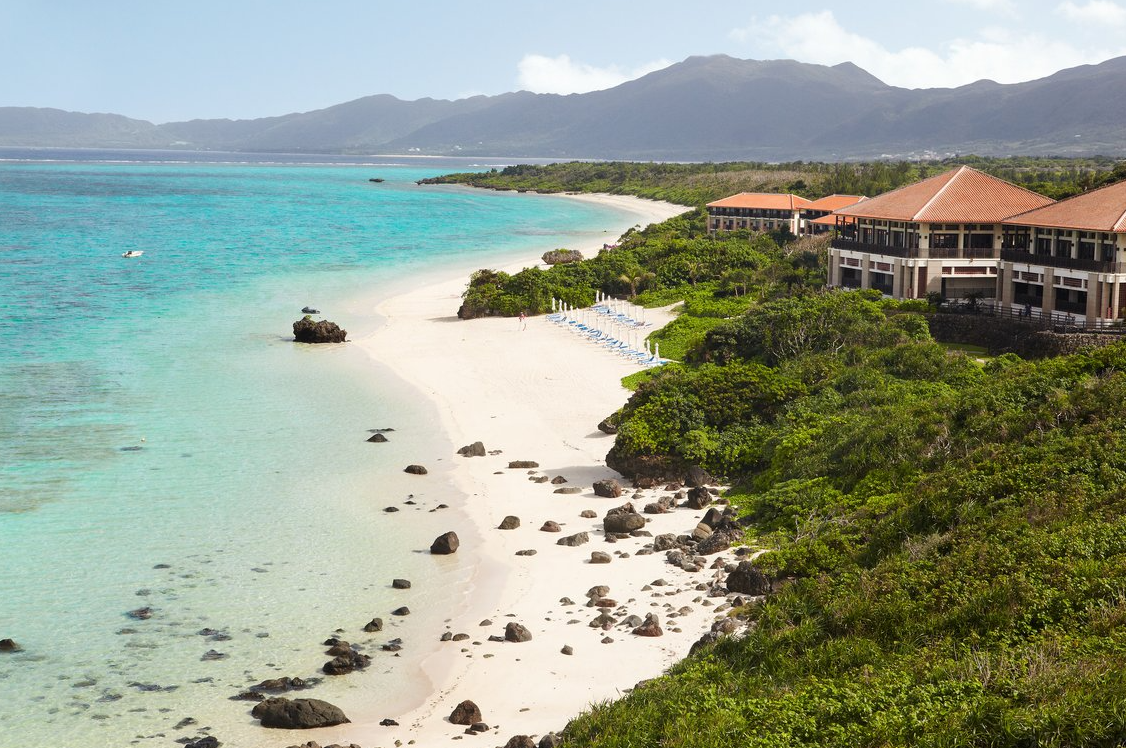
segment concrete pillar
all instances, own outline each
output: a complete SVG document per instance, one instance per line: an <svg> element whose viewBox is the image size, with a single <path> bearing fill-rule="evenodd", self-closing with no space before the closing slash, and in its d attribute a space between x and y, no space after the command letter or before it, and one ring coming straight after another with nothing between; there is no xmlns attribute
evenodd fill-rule
<svg viewBox="0 0 1126 748"><path fill-rule="evenodd" d="M863 289L867 289L871 288L871 283L869 266L871 261L869 256L864 256L861 261L861 282L860 287Z"/></svg>
<svg viewBox="0 0 1126 748"><path fill-rule="evenodd" d="M930 261L927 263L928 269L928 279L926 293L941 293L943 277L942 272L942 261Z"/></svg>
<svg viewBox="0 0 1126 748"><path fill-rule="evenodd" d="M902 259L894 259L892 262L892 276L893 280L892 289L892 297L896 299L900 299L904 298L904 288L903 277L904 264Z"/></svg>
<svg viewBox="0 0 1126 748"><path fill-rule="evenodd" d="M1114 319L1118 319L1121 306L1121 291L1122 285L1118 281L1118 277L1115 277L1115 279L1111 281L1113 286L1111 298L1112 313L1111 318Z"/></svg>
<svg viewBox="0 0 1126 748"><path fill-rule="evenodd" d="M838 287L842 284L841 263L841 256L839 250L829 249L829 264L828 281L829 285Z"/></svg>
<svg viewBox="0 0 1126 748"><path fill-rule="evenodd" d="M1043 296L1042 309L1044 316L1050 318L1051 312L1055 310L1055 297L1056 295L1054 285L1054 269L1050 267L1044 267L1043 280L1043 286L1044 292Z"/></svg>
<svg viewBox="0 0 1126 748"><path fill-rule="evenodd" d="M998 296L1004 308L1011 308L1014 298L1014 285L1015 273L1013 263L1000 263L1000 267L998 273Z"/></svg>
<svg viewBox="0 0 1126 748"><path fill-rule="evenodd" d="M1087 302L1085 316L1088 322L1092 323L1105 315L1105 304L1103 304L1103 288L1104 284L1099 280L1097 273L1088 273Z"/></svg>

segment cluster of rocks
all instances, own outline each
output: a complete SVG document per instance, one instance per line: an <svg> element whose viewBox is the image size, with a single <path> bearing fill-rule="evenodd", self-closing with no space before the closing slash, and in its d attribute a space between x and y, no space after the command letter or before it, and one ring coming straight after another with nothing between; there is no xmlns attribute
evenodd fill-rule
<svg viewBox="0 0 1126 748"><path fill-rule="evenodd" d="M205 736L194 740L188 740L183 743L184 748L218 748L223 744L214 736Z"/></svg>
<svg viewBox="0 0 1126 748"><path fill-rule="evenodd" d="M267 679L232 697L231 700L260 702L266 700L269 694L285 693L292 691L305 690L313 687L321 681L315 678L306 679L286 676L281 678Z"/></svg>
<svg viewBox="0 0 1126 748"><path fill-rule="evenodd" d="M347 641L335 637L331 637L325 641L324 645L330 647L325 653L333 658L322 666L322 670L325 674L335 676L350 674L356 670L361 670L369 666L372 658L368 655L360 652Z"/></svg>
<svg viewBox="0 0 1126 748"><path fill-rule="evenodd" d="M718 490L709 486L712 477L697 469L664 486L666 493L639 510L639 492L629 501L606 511L601 521L605 541L613 543L633 538L649 538L634 554L665 553L665 562L690 575L710 570L710 577L700 576L691 587L700 593L692 603L717 613L744 605L748 598L767 594L777 587L750 559L732 563L715 556L741 540L743 530L730 507L716 505ZM588 589L586 605L597 612L588 622L604 644L612 644L617 633L642 637L662 637L667 630L680 632L675 619L694 613L691 607L664 602L663 611L630 613L631 599L622 603L609 597L609 586L601 585ZM337 707L314 699L288 699L265 694L307 687L299 677L260 684L251 689L260 700L252 712L267 727L287 726L291 729L344 723L349 720ZM323 667L325 674L336 675L367 667L372 659L348 642L334 637L325 642L332 659ZM678 507L706 513L690 532L652 535L645 529L651 515L671 513ZM486 724L476 703L466 700L457 705L448 721L465 727L469 735L499 730ZM556 485L555 493L582 493L583 488L567 485L564 476L549 477L538 472L539 463L527 460L508 461L508 468L528 470L531 481ZM693 646L693 650L739 632L740 624L736 618L723 617ZM520 622L507 622L502 635L489 635L489 642L520 643L531 641L533 633ZM529 736L513 736L505 748L552 748L561 742L553 733L536 742ZM433 555L455 554L460 543L455 532L447 532L435 539L429 550ZM627 491L620 481L609 479L595 482L592 487L597 497L620 498ZM641 589L656 598L682 593L688 588L676 588L660 578ZM590 530L557 538L558 545L575 547L591 542ZM480 457L495 453L487 451L480 441L457 450L461 456ZM522 519L510 514L499 521L498 530L518 531ZM615 559L609 552L593 551L589 562L602 565ZM467 642L470 634L445 631L440 641ZM541 532L563 533L563 525L548 519L538 528ZM383 631L383 619L374 617L363 629L368 633ZM383 651L398 652L403 642L398 638L382 645ZM398 589L409 589L409 581L396 579L391 585ZM426 468L413 464L406 471L424 476ZM581 518L595 520L599 515L592 510L582 510ZM637 481L635 487L658 488L653 481ZM564 644L560 654L573 656L574 648ZM404 606L392 614L405 615L411 612ZM384 719L380 724L395 727L395 720ZM561 605L575 605L569 598L560 599ZM631 554L614 550L619 558L628 558ZM532 555L536 550L522 550L517 555ZM482 621L481 626L491 626L493 621ZM313 743L297 748L316 748ZM711 598L726 598L714 604Z"/></svg>
<svg viewBox="0 0 1126 748"><path fill-rule="evenodd" d="M485 722L481 711L477 704L471 700L464 700L455 707L448 718L449 722L453 724L466 726L465 733L470 735L483 733L493 729ZM514 736L506 742L504 748L556 748L562 744L561 738L553 732L543 736L538 743L532 737L525 735Z"/></svg>

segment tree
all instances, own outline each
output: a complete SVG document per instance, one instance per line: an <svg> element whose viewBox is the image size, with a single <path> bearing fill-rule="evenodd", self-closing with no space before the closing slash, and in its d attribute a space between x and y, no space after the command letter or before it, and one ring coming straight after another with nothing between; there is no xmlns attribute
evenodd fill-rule
<svg viewBox="0 0 1126 748"><path fill-rule="evenodd" d="M636 296L639 290L642 290L656 278L655 273L643 271L633 275L627 273L623 274L619 277L619 281L629 286L630 290L630 297Z"/></svg>

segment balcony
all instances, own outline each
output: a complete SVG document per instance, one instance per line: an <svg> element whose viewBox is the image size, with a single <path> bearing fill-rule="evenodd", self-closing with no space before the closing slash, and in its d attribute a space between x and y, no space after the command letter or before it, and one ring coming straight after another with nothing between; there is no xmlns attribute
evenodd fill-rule
<svg viewBox="0 0 1126 748"><path fill-rule="evenodd" d="M969 248L965 249L951 248L933 248L927 249L896 247L872 244L848 239L837 238L832 241L833 248L901 258L960 259L997 259L997 250L990 248Z"/></svg>
<svg viewBox="0 0 1126 748"><path fill-rule="evenodd" d="M1126 273L1126 263L1121 263L1088 259L1082 259L1067 257L1057 257L1030 253L1022 250L1002 249L1001 254L1001 260L1009 262L1024 263L1047 267L1105 273Z"/></svg>
<svg viewBox="0 0 1126 748"><path fill-rule="evenodd" d="M916 249L877 245L846 239L837 238L832 241L831 246L836 249L840 249L900 258L918 258L920 250Z"/></svg>

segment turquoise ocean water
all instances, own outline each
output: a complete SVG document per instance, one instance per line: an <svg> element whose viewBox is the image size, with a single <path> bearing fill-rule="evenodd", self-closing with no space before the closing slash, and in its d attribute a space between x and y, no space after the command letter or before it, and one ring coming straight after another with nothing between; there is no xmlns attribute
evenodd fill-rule
<svg viewBox="0 0 1126 748"><path fill-rule="evenodd" d="M398 284L451 267L491 266L626 228L632 220L607 208L555 198L414 185L421 176L494 166L481 160L425 161L376 157L314 163L308 157L209 157L187 162L182 154L0 150L0 638L14 638L24 651L0 655L0 746L164 745L211 731L230 745L289 745L294 736L267 735L248 717L249 704L227 698L267 677L319 675L324 639L334 633L366 647L375 662L365 673L326 680L307 694L341 704L355 721L390 716L427 690L416 669L431 644L410 632L450 617L469 574L458 562L417 552L448 527L461 500L439 469L452 453L426 404L355 349L295 346L288 331L307 303L358 335L379 325L369 302ZM411 461L438 468L424 483L400 470ZM397 635L405 640L401 658L372 650ZM360 628L375 615L388 623L383 634L363 634ZM388 444L367 444L371 429L394 428ZM411 591L391 590L393 577L413 579ZM402 603L416 611L408 619L388 615ZM134 621L128 611L151 607L152 618ZM145 252L138 260L120 257L130 249Z"/></svg>

